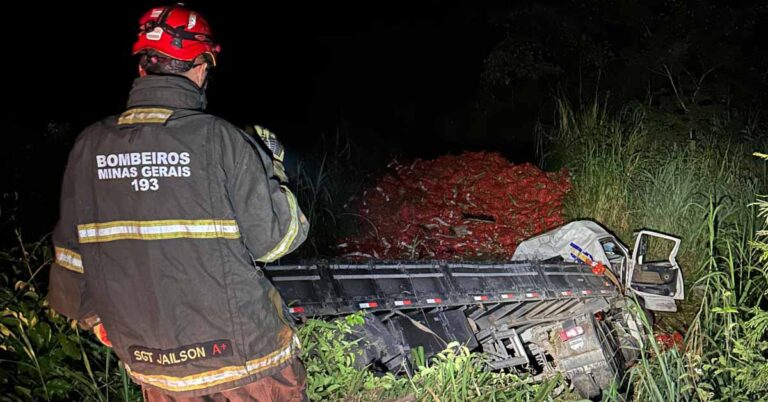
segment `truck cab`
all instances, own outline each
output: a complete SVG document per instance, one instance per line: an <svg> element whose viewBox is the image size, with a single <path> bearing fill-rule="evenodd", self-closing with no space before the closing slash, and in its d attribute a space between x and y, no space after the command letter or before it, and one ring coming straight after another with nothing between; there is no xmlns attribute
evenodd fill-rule
<svg viewBox="0 0 768 402"><path fill-rule="evenodd" d="M590 264L596 262L602 263L614 274L626 296L637 296L647 310L667 312L677 312L675 300L684 300L684 286L682 270L676 260L680 245L680 239L670 235L650 230L640 230L636 235L634 248L630 251L620 240L597 223L585 220L573 222L551 231L522 242L511 260L550 260L556 257L563 261L570 261Z"/></svg>
<svg viewBox="0 0 768 402"><path fill-rule="evenodd" d="M680 242L679 238L662 233L649 230L642 230L636 234L635 245L631 253L617 238L612 235L600 238L599 242L605 255L607 264L620 280L627 295L636 295L644 304L645 308L652 311L673 312L677 311L675 300L684 300L684 291L683 274L676 260L676 256L679 250Z"/></svg>

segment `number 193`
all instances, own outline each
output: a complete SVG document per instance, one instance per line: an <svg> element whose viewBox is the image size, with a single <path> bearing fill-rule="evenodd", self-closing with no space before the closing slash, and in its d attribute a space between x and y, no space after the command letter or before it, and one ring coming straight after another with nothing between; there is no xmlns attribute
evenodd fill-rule
<svg viewBox="0 0 768 402"><path fill-rule="evenodd" d="M130 183L134 190L135 191L155 191L159 189L158 179L154 178L147 179L143 178L141 179L135 179Z"/></svg>

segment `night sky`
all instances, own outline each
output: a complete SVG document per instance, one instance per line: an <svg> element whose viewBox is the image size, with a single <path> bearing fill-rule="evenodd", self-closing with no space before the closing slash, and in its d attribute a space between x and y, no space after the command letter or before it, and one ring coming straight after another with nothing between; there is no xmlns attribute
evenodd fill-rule
<svg viewBox="0 0 768 402"><path fill-rule="evenodd" d="M281 2L189 2L185 4L207 17L223 50L209 87L209 111L241 125L258 122L279 134L290 145L301 147L323 132L333 131L343 120L353 135L428 139L440 126L441 116L465 105L474 93L484 56L492 42L485 39L483 8L433 1L371 3L344 1L299 3ZM10 118L20 118L18 111L40 123L49 121L66 122L77 128L102 117L121 112L137 68L130 52L139 16L158 2L110 2L109 6L86 5L79 2L62 2L46 7L36 17L35 26L47 36L21 48L14 58L21 61L10 82L15 105ZM13 20L14 30L24 30L24 20Z"/></svg>

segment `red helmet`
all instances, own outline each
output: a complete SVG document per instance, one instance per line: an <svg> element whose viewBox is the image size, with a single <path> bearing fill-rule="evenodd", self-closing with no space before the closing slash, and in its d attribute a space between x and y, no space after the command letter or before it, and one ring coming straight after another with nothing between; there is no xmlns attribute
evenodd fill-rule
<svg viewBox="0 0 768 402"><path fill-rule="evenodd" d="M152 50L174 59L185 61L191 61L201 54L210 55L213 65L216 65L216 56L220 51L220 46L213 42L212 33L208 22L199 14L180 5L154 8L144 14L139 20L140 28L137 41L133 44L133 51L134 55L146 50Z"/></svg>

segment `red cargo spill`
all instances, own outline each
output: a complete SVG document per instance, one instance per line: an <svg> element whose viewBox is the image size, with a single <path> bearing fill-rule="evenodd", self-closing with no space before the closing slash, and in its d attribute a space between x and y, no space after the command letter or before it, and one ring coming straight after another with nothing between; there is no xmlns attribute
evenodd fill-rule
<svg viewBox="0 0 768 402"><path fill-rule="evenodd" d="M676 347L680 350L682 350L684 346L684 338L680 332L676 331L675 330L672 334L659 331L655 333L655 338L660 347L664 350Z"/></svg>
<svg viewBox="0 0 768 402"><path fill-rule="evenodd" d="M405 164L395 161L388 166L392 171L351 203L353 212L360 215L360 233L343 241L339 246L339 253L348 257L414 259L469 259L510 258L520 241L563 224L562 210L563 198L571 187L567 172L544 172L530 164L514 165L497 153L468 152L457 156L449 155L428 161L418 160Z"/></svg>

